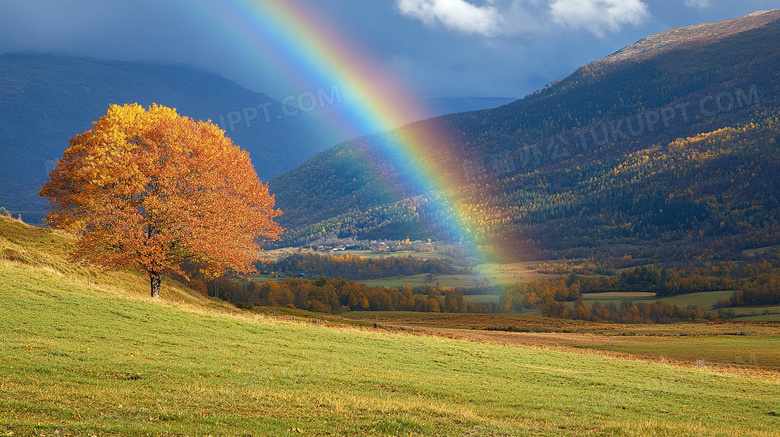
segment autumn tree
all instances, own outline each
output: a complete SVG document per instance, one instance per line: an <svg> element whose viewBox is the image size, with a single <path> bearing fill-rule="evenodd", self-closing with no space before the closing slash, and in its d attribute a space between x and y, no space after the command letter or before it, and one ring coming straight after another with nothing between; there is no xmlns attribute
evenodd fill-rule
<svg viewBox="0 0 780 437"><path fill-rule="evenodd" d="M52 208L45 221L51 225L76 233L79 237L73 257L104 268L138 267L150 277L152 297L159 297L161 274L176 274L187 276L188 272L199 271L212 278L229 271L241 274L254 272L253 264L261 258L260 239L276 239L283 230L272 220L282 212L274 209L274 198L253 169L248 153L233 144L220 128L210 123L179 116L175 110L154 104L148 110L137 104L121 106L112 105L105 116L94 122L92 129L74 137L39 194L48 198Z"/></svg>

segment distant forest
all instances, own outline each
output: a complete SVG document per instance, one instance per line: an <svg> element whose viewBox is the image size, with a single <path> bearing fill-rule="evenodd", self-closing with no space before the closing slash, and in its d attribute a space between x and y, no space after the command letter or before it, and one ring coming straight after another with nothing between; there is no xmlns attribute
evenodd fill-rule
<svg viewBox="0 0 780 437"><path fill-rule="evenodd" d="M279 281L270 280L261 283L224 278L207 282L202 279L192 280L191 285L210 295L244 306L288 307L326 313L339 313L347 311L412 311L435 312L512 313L537 309L547 317L630 323L664 323L686 320L715 320L727 314L723 309L740 306L780 305L780 247L757 254L740 262L713 261L698 267L671 267L643 266L626 269L616 275L582 275L574 273L558 277L505 286L487 286L475 289L455 289L447 287L372 287L340 277L322 276L316 279L290 278ZM299 254L266 266L276 268L286 266L294 271L325 271L337 275L348 274L375 275L385 266L395 271L416 274L425 271L449 274L460 269L441 259L434 262L408 257L389 258L373 260L352 256L325 256L310 254ZM696 307L681 308L662 302L634 304L627 298L625 303L603 305L597 302L588 307L582 302L583 294L609 292L651 292L660 297L720 290L735 290L732 297L718 303L719 312L705 311ZM498 303L468 303L468 294L499 294Z"/></svg>
<svg viewBox="0 0 780 437"><path fill-rule="evenodd" d="M324 313L340 313L350 311L398 311L474 313L493 313L493 305L485 304L470 304L462 293L451 288L415 287L408 286L400 288L371 287L364 284L339 278L332 279L321 277L313 280L289 278L281 282L267 281L261 283L237 281L224 278L201 285L209 295L221 298L245 308L257 305L261 306L294 308Z"/></svg>
<svg viewBox="0 0 780 437"><path fill-rule="evenodd" d="M448 275L457 274L468 274L472 272L471 268L454 266L451 260L443 259L423 259L410 256L396 256L377 259L346 255L320 255L308 253L292 255L278 262L258 264L258 272L268 275L274 274L284 277L293 277L302 273L307 277L316 277L323 276L331 278L340 277L350 280L357 280L374 279L395 276L411 276L421 274Z"/></svg>

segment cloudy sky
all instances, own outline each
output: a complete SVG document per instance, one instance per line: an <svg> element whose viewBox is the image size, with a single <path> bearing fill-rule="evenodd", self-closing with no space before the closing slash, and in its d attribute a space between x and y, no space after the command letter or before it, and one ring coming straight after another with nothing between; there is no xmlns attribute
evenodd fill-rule
<svg viewBox="0 0 780 437"><path fill-rule="evenodd" d="M364 53L376 64L422 95L444 97L482 96L521 97L548 83L563 78L582 65L612 53L644 36L676 27L737 17L757 11L780 7L779 0L341 0L295 0ZM196 3L216 3L209 0L0 0L0 53L15 52L57 53L120 60L157 60L187 63L218 73L249 88L279 98L299 91L270 74L257 59L259 55L226 34L225 26L212 23Z"/></svg>

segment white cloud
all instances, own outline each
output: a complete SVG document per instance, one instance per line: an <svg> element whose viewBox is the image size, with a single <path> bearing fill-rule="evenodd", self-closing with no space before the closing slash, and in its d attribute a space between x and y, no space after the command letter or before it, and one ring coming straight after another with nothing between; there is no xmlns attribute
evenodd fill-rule
<svg viewBox="0 0 780 437"><path fill-rule="evenodd" d="M598 36L603 36L606 31L618 31L626 24L638 25L650 15L647 5L642 0L553 0L550 5L550 9L554 22L567 27L576 28L584 28ZM691 0L701 2L706 0Z"/></svg>
<svg viewBox="0 0 780 437"><path fill-rule="evenodd" d="M466 33L490 36L502 33L503 18L501 14L493 4L492 0L481 6L476 5L463 0L396 0L396 6L401 13L407 16L418 19L427 25L432 26L437 22L452 30L460 31Z"/></svg>
<svg viewBox="0 0 780 437"><path fill-rule="evenodd" d="M711 6L711 4L710 0L685 0L685 5L692 8L704 9L710 6Z"/></svg>
<svg viewBox="0 0 780 437"><path fill-rule="evenodd" d="M600 37L609 32L616 32L626 25L639 25L650 16L648 7L644 0L395 0L397 10L407 17L419 20L428 26L442 25L448 29L465 33L487 36L509 35L529 32L542 31L549 23L550 17L555 24L574 29L583 28ZM701 8L709 5L710 0L685 0L687 5Z"/></svg>

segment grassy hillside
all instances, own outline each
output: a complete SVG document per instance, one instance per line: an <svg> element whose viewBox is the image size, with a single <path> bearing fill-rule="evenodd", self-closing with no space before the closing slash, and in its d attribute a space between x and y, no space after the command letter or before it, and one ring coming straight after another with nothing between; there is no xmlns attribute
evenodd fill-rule
<svg viewBox="0 0 780 437"><path fill-rule="evenodd" d="M597 354L498 346L445 339L319 325L301 319L294 321L241 313L166 281L160 302L145 298L146 280L131 273L102 273L72 265L63 258L71 241L67 236L0 217L0 432L10 435L277 435L291 433L314 435L610 435L662 436L739 435L770 436L777 430L778 382L744 375L715 373L700 369L617 359Z"/></svg>
<svg viewBox="0 0 780 437"><path fill-rule="evenodd" d="M38 285L49 284L61 285L62 280L110 296L141 298L148 296L149 282L146 276L133 271L107 272L71 262L68 257L72 250L74 237L61 231L29 226L23 222L0 215L0 259L3 269L0 275L0 283L19 287L34 288ZM235 311L234 307L226 305L217 299L211 299L191 290L177 282L165 279L162 292L164 301ZM29 274L35 274L37 279L31 281ZM6 287L5 292L11 291Z"/></svg>

